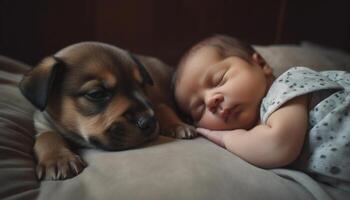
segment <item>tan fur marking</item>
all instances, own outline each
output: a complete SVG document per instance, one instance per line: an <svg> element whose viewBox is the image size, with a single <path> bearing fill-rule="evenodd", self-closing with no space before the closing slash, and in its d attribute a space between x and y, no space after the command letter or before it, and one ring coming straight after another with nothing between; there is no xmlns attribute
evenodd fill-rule
<svg viewBox="0 0 350 200"><path fill-rule="evenodd" d="M105 132L111 125L112 124L119 121L124 121L124 120L122 116L125 111L130 107L130 102L128 99L121 97L117 97L119 98L114 101L112 101L110 105L106 108L106 112L98 114L98 115L91 117L86 117L79 115L78 114L78 119L79 129L84 138L86 138L89 136L102 136L106 134Z"/></svg>

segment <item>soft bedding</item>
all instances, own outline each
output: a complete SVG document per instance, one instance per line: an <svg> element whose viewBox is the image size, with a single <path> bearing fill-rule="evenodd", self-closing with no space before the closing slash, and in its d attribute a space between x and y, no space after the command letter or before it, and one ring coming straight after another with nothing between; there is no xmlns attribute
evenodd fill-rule
<svg viewBox="0 0 350 200"><path fill-rule="evenodd" d="M82 199L87 200L102 199L153 199L192 199L209 200L254 199L349 199L350 194L315 181L304 173L287 169L264 170L249 164L221 148L202 138L198 138L191 140L180 140L163 137L141 148L126 151L114 152L106 152L92 149L80 151L89 165L79 176L63 181L46 181L38 182L35 176L35 159L32 151L34 130L32 124L33 107L21 96L16 86L22 75L29 67L23 64L0 56L0 199L45 199ZM340 66L350 66L350 55L336 51L329 51L323 47L311 46L257 46L256 48L275 70L276 75L287 69L283 66L302 65L308 65L314 67L323 66L328 69Z"/></svg>

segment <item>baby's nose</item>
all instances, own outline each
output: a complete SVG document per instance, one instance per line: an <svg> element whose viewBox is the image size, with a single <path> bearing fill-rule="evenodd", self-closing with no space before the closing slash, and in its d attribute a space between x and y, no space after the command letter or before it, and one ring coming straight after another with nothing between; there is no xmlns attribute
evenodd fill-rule
<svg viewBox="0 0 350 200"><path fill-rule="evenodd" d="M215 113L217 110L220 104L224 99L225 98L221 95L216 95L212 96L212 98L210 98L207 105L210 112Z"/></svg>

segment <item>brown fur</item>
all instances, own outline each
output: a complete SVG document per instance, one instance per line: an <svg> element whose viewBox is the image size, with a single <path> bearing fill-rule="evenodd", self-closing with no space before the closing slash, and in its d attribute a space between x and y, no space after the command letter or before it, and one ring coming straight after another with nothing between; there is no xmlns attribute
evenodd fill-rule
<svg viewBox="0 0 350 200"><path fill-rule="evenodd" d="M73 45L63 49L53 56L46 58L35 68L26 75L21 82L20 87L23 94L40 110L35 115L34 119L37 132L37 136L34 148L38 162L37 174L39 178L52 179L63 179L71 177L82 171L86 164L73 152L69 144L77 144L81 146L99 148L106 150L122 150L136 147L156 138L159 132L180 138L188 138L193 137L195 132L192 127L181 122L173 110L170 93L170 83L172 72L171 68L156 59L143 56L134 56L139 60L135 62L127 51L110 45L94 42L86 42ZM143 66L149 74L142 73ZM151 77L152 81L148 80L147 76Z"/></svg>

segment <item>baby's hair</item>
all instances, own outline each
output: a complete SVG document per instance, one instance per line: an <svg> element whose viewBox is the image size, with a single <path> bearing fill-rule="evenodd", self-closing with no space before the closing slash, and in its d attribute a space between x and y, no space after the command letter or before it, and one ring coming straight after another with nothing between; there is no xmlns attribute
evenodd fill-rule
<svg viewBox="0 0 350 200"><path fill-rule="evenodd" d="M178 64L172 80L172 86L173 88L178 75L181 73L182 67L187 60L195 53L199 50L204 47L211 47L216 48L218 53L223 59L232 56L236 56L241 58L250 63L251 63L253 54L256 53L252 46L236 38L224 35L216 34L203 40L199 42L193 46L183 55Z"/></svg>
<svg viewBox="0 0 350 200"><path fill-rule="evenodd" d="M214 35L212 36L207 38L199 42L190 48L182 57L178 65L178 68L182 68L181 67L187 60L189 58L195 53L199 50L204 47L214 47L222 58L226 58L232 56L236 56L241 58L247 61L247 62L251 62L252 57L251 56L256 52L252 47L252 46L236 38L224 35Z"/></svg>
<svg viewBox="0 0 350 200"><path fill-rule="evenodd" d="M252 46L236 38L224 35L217 34L203 40L199 42L193 46L184 54L180 60L176 70L173 76L171 86L173 90L174 88L176 79L182 69L181 69L185 62L195 53L199 50L204 47L213 47L217 49L217 51L222 58L226 58L232 56L236 56L241 58L245 60L250 63L252 60L252 55L256 52Z"/></svg>

